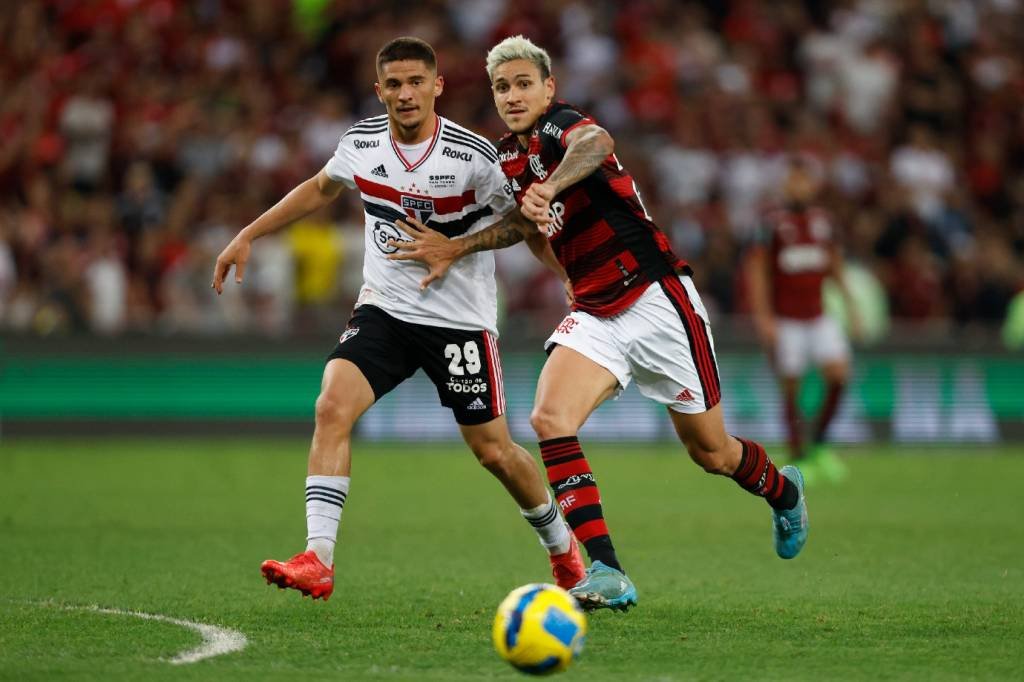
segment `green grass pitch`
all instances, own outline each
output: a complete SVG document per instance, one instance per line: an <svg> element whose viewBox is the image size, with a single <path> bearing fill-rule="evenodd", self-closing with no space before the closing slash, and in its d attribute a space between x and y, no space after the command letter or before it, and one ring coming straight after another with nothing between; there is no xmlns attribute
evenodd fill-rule
<svg viewBox="0 0 1024 682"><path fill-rule="evenodd" d="M306 440L180 439L169 440L4 440L0 449L0 679L151 680L347 679L418 680L523 679L496 657L489 640L493 610L510 588L550 578L543 552L515 506L463 446L356 445L353 484L342 522L335 594L327 604L264 585L257 567L265 557L285 558L303 547ZM616 546L640 593L640 607L626 615L601 612L591 615L586 649L565 680L1018 679L1024 662L1024 456L1022 448L938 450L890 446L850 451L851 478L846 485L809 490L811 537L801 557L787 563L773 556L768 507L727 480L705 475L673 446L589 446ZM249 638L248 649L189 665L171 666L165 660L200 643L198 634L171 624L74 610L80 604L161 614L239 629Z"/></svg>

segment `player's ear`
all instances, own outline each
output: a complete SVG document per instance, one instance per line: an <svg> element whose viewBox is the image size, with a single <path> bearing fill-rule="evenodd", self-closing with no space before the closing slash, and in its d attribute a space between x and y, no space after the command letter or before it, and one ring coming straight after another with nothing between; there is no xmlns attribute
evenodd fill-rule
<svg viewBox="0 0 1024 682"><path fill-rule="evenodd" d="M552 75L546 79L544 84L546 96L548 101L554 98L556 90L556 84L555 77Z"/></svg>
<svg viewBox="0 0 1024 682"><path fill-rule="evenodd" d="M382 103L384 103L381 93L381 86L379 82L374 82L374 89L378 99Z"/></svg>
<svg viewBox="0 0 1024 682"><path fill-rule="evenodd" d="M444 77L439 75L435 77L434 92L434 96L437 97L441 95L443 91L444 85Z"/></svg>

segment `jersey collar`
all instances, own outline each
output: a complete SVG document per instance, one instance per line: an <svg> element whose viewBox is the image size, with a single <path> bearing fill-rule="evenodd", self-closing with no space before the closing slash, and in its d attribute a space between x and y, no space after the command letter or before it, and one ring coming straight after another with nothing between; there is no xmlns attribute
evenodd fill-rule
<svg viewBox="0 0 1024 682"><path fill-rule="evenodd" d="M412 161L406 158L397 144L393 136L389 133L389 138L393 150L407 172L413 171L423 164L431 154L436 145L442 125L440 117L435 112L435 130L430 142L422 156L418 160Z"/></svg>

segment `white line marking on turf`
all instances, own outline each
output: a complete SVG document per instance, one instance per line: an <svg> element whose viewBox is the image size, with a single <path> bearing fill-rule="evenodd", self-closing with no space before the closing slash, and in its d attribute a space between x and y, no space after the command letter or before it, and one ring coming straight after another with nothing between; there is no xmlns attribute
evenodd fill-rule
<svg viewBox="0 0 1024 682"><path fill-rule="evenodd" d="M67 610L83 610L101 614L130 616L143 619L169 623L190 629L199 633L203 640L201 645L193 649L182 652L166 661L174 665L194 663L207 658L242 650L247 646L248 641L245 635L238 631L207 624L156 614L94 606L62 606Z"/></svg>

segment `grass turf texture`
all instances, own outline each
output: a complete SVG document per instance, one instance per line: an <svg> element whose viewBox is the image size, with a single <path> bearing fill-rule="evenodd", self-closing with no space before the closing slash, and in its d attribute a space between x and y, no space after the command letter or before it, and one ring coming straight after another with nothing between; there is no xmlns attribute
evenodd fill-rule
<svg viewBox="0 0 1024 682"><path fill-rule="evenodd" d="M0 446L0 676L5 679L295 679L523 679L496 657L489 640L493 610L509 590L523 583L550 580L546 561L531 531L505 493L475 462L464 446L356 445L353 489L343 518L335 595L325 605L263 584L257 565L266 557L285 558L303 547L304 440L6 440ZM848 484L810 489L811 537L801 557L787 563L773 556L768 507L727 480L706 476L672 446L588 446L604 495L605 509L621 556L640 591L640 607L626 615L599 612L591 616L587 647L565 679L1015 679L1024 660L1024 494L1024 453L1021 448L964 452L893 447L865 449L853 453ZM250 639L245 651L175 668L162 660L200 643L198 634L173 625L59 608L87 604L156 613L239 629Z"/></svg>

